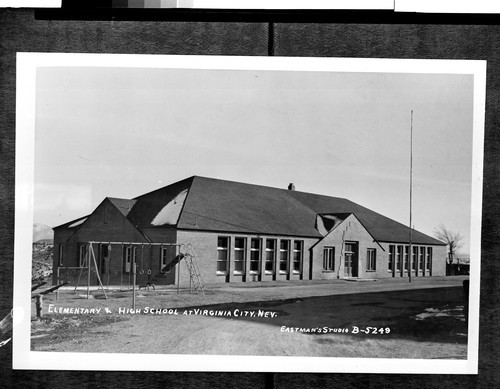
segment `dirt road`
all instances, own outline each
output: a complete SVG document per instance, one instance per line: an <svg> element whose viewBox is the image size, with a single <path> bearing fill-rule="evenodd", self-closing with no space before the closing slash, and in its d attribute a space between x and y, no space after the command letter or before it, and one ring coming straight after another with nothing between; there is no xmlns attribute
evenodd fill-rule
<svg viewBox="0 0 500 389"><path fill-rule="evenodd" d="M217 305L192 304L197 299L187 295L169 296L167 305L164 297L144 296L137 299L138 314L117 313L119 309L129 309L128 299L100 300L85 303L103 307L112 307L113 313L93 316L100 324L93 320L81 321L79 315L52 314L47 320L59 321L56 337L50 330L51 322L34 324L32 345L35 351L109 352L183 354L250 355L413 358L442 358L461 359L466 357L467 338L465 321L463 316L461 291L459 287L421 289L415 288L403 291L339 294L331 294L321 295L322 288L315 287L317 296L312 297L307 284L305 288L295 288L293 299L280 300L275 297L290 295L289 287L276 287L273 294L276 299L258 302L242 301L241 288L231 288L214 292L218 299L210 298L210 294L200 298L219 301ZM257 300L263 288L256 288L252 293L243 293ZM54 306L84 305L67 300ZM373 335L361 332L368 327L379 332ZM366 286L355 285L358 291ZM152 314L150 307L158 312Z"/></svg>

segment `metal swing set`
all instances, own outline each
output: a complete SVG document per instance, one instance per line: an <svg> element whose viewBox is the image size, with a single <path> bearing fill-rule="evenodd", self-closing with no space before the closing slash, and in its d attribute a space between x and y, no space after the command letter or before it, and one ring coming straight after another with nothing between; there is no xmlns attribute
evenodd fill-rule
<svg viewBox="0 0 500 389"><path fill-rule="evenodd" d="M190 277L189 292L204 293L204 282L195 259L194 249L191 244L157 243L131 242L116 242L90 241L85 243L86 251L82 266L75 268L66 267L57 269L57 277L59 283L60 277L59 269L79 269L78 281L74 289L75 294L80 284L84 270L87 269L87 300L90 296L91 272L94 267L99 287L103 293L106 300L108 298L102 281L99 272L94 246L102 247L102 245L107 245L109 254L113 245L117 245L121 246L121 254L122 261L126 260L124 255L126 248L131 248L141 247L141 266L139 274L144 274L144 247L146 246L151 254L153 246L160 246L160 251L165 247L176 247L174 258L161 269L159 273L163 275L178 263L184 260ZM131 275L132 280L133 300L133 308L135 308L135 295L137 283L137 266L136 255L130 253L130 269L129 278ZM177 293L180 294L180 268L178 268L177 275ZM148 277L148 287L152 272L150 260L150 267L147 271ZM124 266L121 266L120 287L123 283L123 270ZM108 275L108 287L109 285L109 262L106 262L106 272Z"/></svg>

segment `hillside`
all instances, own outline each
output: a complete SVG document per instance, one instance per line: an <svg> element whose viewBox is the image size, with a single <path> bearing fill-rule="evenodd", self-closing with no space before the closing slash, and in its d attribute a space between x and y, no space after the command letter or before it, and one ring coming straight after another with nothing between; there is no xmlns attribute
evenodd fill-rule
<svg viewBox="0 0 500 389"><path fill-rule="evenodd" d="M43 240L44 240L52 242L53 240L54 234L53 230L50 226L40 223L34 223L33 226L33 243Z"/></svg>
<svg viewBox="0 0 500 389"><path fill-rule="evenodd" d="M52 228L44 224L38 223L33 224L33 239L32 262L32 284L38 284L44 282L51 284L52 270L53 242L53 232Z"/></svg>

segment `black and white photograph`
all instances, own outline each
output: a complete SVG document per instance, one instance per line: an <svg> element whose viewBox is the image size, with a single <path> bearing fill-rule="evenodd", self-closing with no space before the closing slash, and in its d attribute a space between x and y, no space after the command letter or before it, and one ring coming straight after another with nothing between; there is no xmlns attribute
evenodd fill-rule
<svg viewBox="0 0 500 389"><path fill-rule="evenodd" d="M319 58L66 54L18 53L17 72L16 220L14 286L14 367L22 369L347 372L471 374L477 372L478 342L482 179L486 61Z"/></svg>

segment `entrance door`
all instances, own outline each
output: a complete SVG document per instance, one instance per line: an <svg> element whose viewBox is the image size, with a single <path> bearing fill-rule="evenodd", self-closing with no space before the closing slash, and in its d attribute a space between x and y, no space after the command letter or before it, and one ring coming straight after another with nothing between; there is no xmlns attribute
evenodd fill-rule
<svg viewBox="0 0 500 389"><path fill-rule="evenodd" d="M357 247L357 243L346 243L345 246L344 259L345 257L344 270L344 276L349 277L358 277L358 268Z"/></svg>

